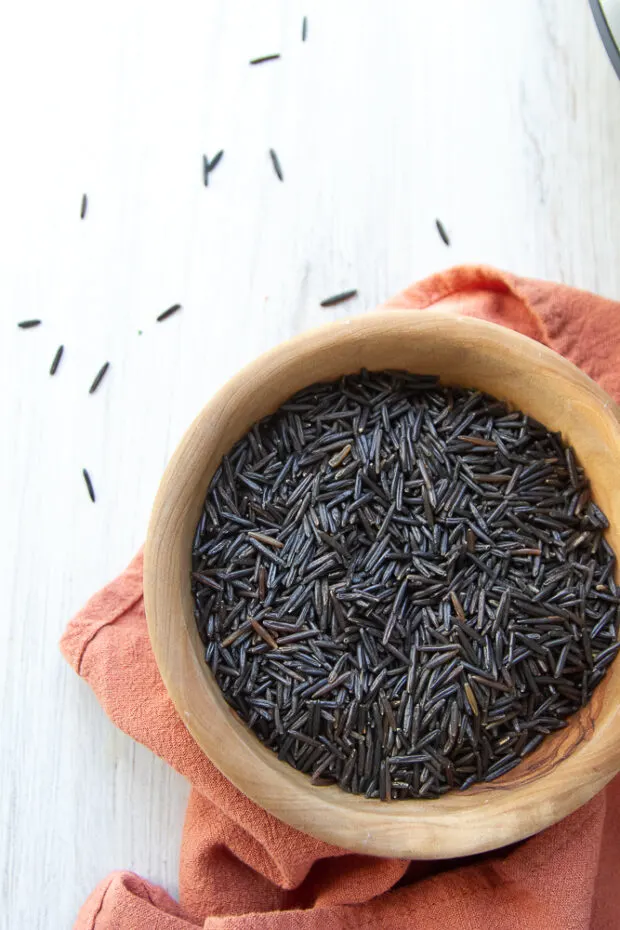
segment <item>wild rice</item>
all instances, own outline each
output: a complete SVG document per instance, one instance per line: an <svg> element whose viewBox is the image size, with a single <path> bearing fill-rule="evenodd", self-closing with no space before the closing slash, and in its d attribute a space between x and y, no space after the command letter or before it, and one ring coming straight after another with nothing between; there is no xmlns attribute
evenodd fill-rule
<svg viewBox="0 0 620 930"><path fill-rule="evenodd" d="M450 240L447 232L442 222L438 219L436 219L436 226L439 234L442 240L446 246L450 246Z"/></svg>
<svg viewBox="0 0 620 930"><path fill-rule="evenodd" d="M49 372L51 376L55 375L63 355L64 351L64 345L60 345L57 350L54 356Z"/></svg>
<svg viewBox="0 0 620 930"><path fill-rule="evenodd" d="M166 310L161 313L156 319L157 322L161 322L165 320L169 317L177 312L181 309L181 304L175 304L170 307Z"/></svg>
<svg viewBox="0 0 620 930"><path fill-rule="evenodd" d="M274 54L270 55L264 56L250 60L249 65L256 65L275 60L279 59L282 56L279 54Z"/></svg>
<svg viewBox="0 0 620 930"><path fill-rule="evenodd" d="M100 369L96 375L89 389L89 394L95 393L100 384L104 377L110 365L110 364L107 360Z"/></svg>
<svg viewBox="0 0 620 930"><path fill-rule="evenodd" d="M620 599L612 573L615 557L603 534L608 520L592 500L587 480L572 451L536 421L475 390L440 387L435 378L396 372L362 373L304 389L255 426L225 456L211 483L194 539L191 585L206 659L228 703L278 757L309 775L315 785L331 784L374 798L438 797L449 790L504 777L587 702L620 648L617 638Z"/></svg>
<svg viewBox="0 0 620 930"><path fill-rule="evenodd" d="M91 501L95 503L95 494L91 478L88 471L83 467L82 472Z"/></svg>
<svg viewBox="0 0 620 930"><path fill-rule="evenodd" d="M345 291L332 296L325 299L320 302L320 307L327 308L333 306L357 297L358 293L356 289L350 289L352 290Z"/></svg>
<svg viewBox="0 0 620 930"><path fill-rule="evenodd" d="M208 168L209 172L211 172L217 167L221 160L224 154L224 150L219 150L216 154L210 162L209 161Z"/></svg>
<svg viewBox="0 0 620 930"><path fill-rule="evenodd" d="M276 153L273 149L270 149L269 152L273 167L276 174L280 181L284 181L281 165L278 157Z"/></svg>

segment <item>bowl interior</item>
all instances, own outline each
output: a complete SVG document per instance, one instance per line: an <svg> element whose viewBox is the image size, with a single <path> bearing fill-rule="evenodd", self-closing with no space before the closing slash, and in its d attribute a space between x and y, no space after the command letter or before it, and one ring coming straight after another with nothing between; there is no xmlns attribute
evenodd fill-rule
<svg viewBox="0 0 620 930"><path fill-rule="evenodd" d="M513 771L494 782L429 800L408 800L388 804L345 793L336 787L317 787L262 745L229 708L204 661L204 649L195 624L189 580L192 539L209 482L223 455L255 423L304 386L358 371L391 368L441 376L442 383L478 388L535 417L570 443L587 472L595 499L610 519L609 543L620 552L620 496L614 487L620 459L620 431L617 407L593 382L560 356L532 341L495 325L441 311L387 311L329 325L299 337L267 353L231 379L206 406L186 434L167 469L155 503L145 551L145 601L152 643L162 677L185 724L210 760L248 796L286 822L333 843L373 854L431 858L471 854L519 840L560 819L590 798L620 769L620 666L615 662L588 705L572 718L569 727L549 737Z"/></svg>

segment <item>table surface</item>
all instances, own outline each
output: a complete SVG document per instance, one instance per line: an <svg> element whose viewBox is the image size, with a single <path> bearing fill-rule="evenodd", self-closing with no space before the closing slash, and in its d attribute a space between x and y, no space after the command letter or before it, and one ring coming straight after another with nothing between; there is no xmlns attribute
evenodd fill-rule
<svg viewBox="0 0 620 930"><path fill-rule="evenodd" d="M25 0L4 10L0 33L1 223L0 354L3 453L0 457L2 609L0 613L0 927L69 928L83 899L110 869L133 869L175 892L187 786L179 775L110 725L87 686L65 665L56 646L64 625L90 594L122 570L144 537L149 510L163 468L186 426L218 385L253 355L308 326L366 310L426 273L460 262L485 262L526 275L556 279L619 299L620 89L584 0L482 0L377 4L372 0L244 0L173 4ZM360 298L331 311L319 308L320 299L355 286ZM205 189L201 157L221 150L226 154ZM111 368L96 394L87 393L94 374L107 359ZM59 343L66 351L55 379L47 371ZM285 182L276 178L267 153L273 147L280 157ZM154 323L158 313L178 301L183 310L163 323ZM91 504L80 473L88 467L98 498ZM275 51L282 59L251 68L248 59ZM15 323L35 316L44 322L37 329L19 330ZM449 249L434 229L439 216L451 236ZM88 215L80 221L82 192L88 193ZM302 15L308 15L308 41L300 37Z"/></svg>

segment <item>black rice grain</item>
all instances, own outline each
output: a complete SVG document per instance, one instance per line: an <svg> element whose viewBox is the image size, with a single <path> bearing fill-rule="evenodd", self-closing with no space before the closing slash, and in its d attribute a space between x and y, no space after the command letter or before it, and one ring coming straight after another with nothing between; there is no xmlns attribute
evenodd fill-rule
<svg viewBox="0 0 620 930"><path fill-rule="evenodd" d="M82 472L91 501L95 503L95 494L92 482L88 471L83 467Z"/></svg>
<svg viewBox="0 0 620 930"><path fill-rule="evenodd" d="M110 364L107 360L100 369L96 375L89 389L89 394L95 393L100 384L104 377L110 365Z"/></svg>
<svg viewBox="0 0 620 930"><path fill-rule="evenodd" d="M270 55L264 56L250 60L249 65L256 65L275 60L279 59L282 56L279 54L274 54Z"/></svg>
<svg viewBox="0 0 620 930"><path fill-rule="evenodd" d="M350 289L352 290L345 291L332 296L325 299L320 302L320 306L324 308L328 308L347 301L357 297L358 293L357 289Z"/></svg>
<svg viewBox="0 0 620 930"><path fill-rule="evenodd" d="M39 319L33 319L29 320L22 321L17 324L19 328L24 329L28 329L36 327L40 325L42 321Z"/></svg>
<svg viewBox="0 0 620 930"><path fill-rule="evenodd" d="M64 351L64 345L60 345L57 350L54 356L49 372L51 376L55 375L63 355Z"/></svg>
<svg viewBox="0 0 620 930"><path fill-rule="evenodd" d="M216 154L210 162L209 161L208 168L209 172L212 172L217 166L221 160L224 154L224 150L219 150Z"/></svg>
<svg viewBox="0 0 620 930"><path fill-rule="evenodd" d="M273 149L270 149L269 152L273 167L276 174L280 181L284 181L281 165L278 157L276 153Z"/></svg>
<svg viewBox="0 0 620 930"><path fill-rule="evenodd" d="M86 194L83 194L81 202L80 215L80 219L84 219L86 215L87 211L88 203L88 199Z"/></svg>
<svg viewBox="0 0 620 930"><path fill-rule="evenodd" d="M442 240L446 246L450 246L450 240L447 232L442 222L438 219L436 219L436 226L439 234Z"/></svg>
<svg viewBox="0 0 620 930"><path fill-rule="evenodd" d="M156 319L157 322L161 322L165 320L177 312L181 309L181 304L175 304L170 307L166 310L161 313Z"/></svg>
<svg viewBox="0 0 620 930"><path fill-rule="evenodd" d="M205 646L205 658L228 703L266 745L318 785L338 784L341 789L380 799L430 798L505 776L585 704L617 655L620 600L613 576L615 557L603 534L608 520L591 500L587 479L573 453L536 421L475 390L440 387L436 378L404 372L361 372L329 384L311 384L254 427L225 456L211 483L194 539L191 581L198 629Z"/></svg>
<svg viewBox="0 0 620 930"><path fill-rule="evenodd" d="M307 16L304 16L302 22L302 29L301 34L302 42L305 42L307 40L308 26Z"/></svg>

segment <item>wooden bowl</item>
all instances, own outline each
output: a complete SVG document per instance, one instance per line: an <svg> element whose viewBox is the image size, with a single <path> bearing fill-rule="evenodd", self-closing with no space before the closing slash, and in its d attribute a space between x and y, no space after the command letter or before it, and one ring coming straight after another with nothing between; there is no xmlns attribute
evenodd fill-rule
<svg viewBox="0 0 620 930"><path fill-rule="evenodd" d="M590 799L620 770L620 662L614 662L588 705L572 718L568 727L549 737L511 773L494 782L447 794L436 800L404 800L388 803L349 794L335 786L317 787L260 743L226 703L204 660L204 650L194 620L190 578L192 541L208 485L222 457L249 427L305 385L360 370L400 369L440 375L443 383L483 389L558 431L573 446L590 479L594 497L610 519L609 542L620 553L620 412L614 403L594 382L561 356L527 338L493 324L440 311L383 311L326 325L274 348L238 373L208 403L186 433L164 474L155 502L145 550L144 590L150 637L161 675L183 722L209 759L247 796L280 819L323 840L358 852L386 856L435 859L478 853L518 841L560 820Z"/></svg>

